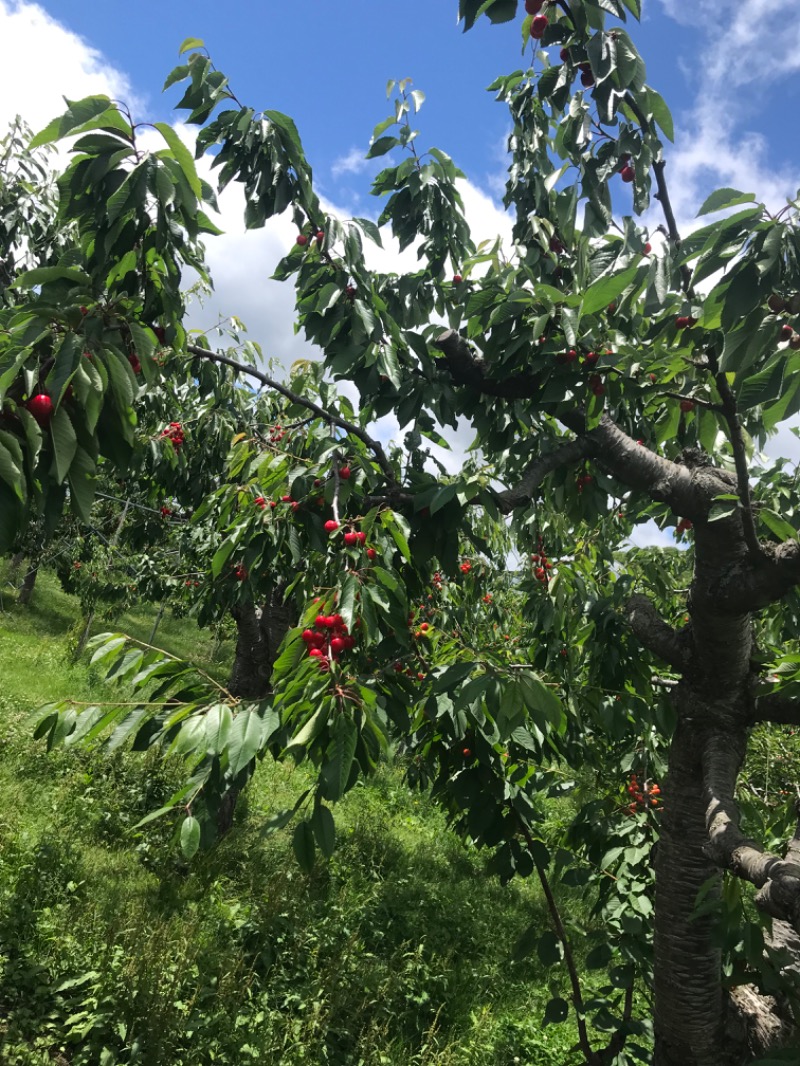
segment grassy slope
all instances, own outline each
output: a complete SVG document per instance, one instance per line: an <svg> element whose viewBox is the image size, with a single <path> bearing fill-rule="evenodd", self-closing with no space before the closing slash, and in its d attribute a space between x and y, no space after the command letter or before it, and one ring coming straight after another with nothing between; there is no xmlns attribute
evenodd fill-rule
<svg viewBox="0 0 800 1066"><path fill-rule="evenodd" d="M178 770L146 756L117 755L110 759L81 752L45 753L24 722L30 709L63 695L97 700L102 688L87 666L69 664L65 637L77 624L76 605L43 573L31 607L25 612L5 596L0 621L0 1060L8 1065L137 1063L148 1066L218 1063L465 1066L567 1064L575 1035L570 1025L540 1029L550 979L535 959L512 964L509 948L531 919L548 924L532 885L502 889L484 875L481 858L457 844L425 797L410 795L392 769L355 791L337 809L339 845L333 859L307 877L295 866L287 833L263 836L264 817L292 801L304 784L303 771L275 763L261 766L227 840L187 868L177 857L166 825L135 832L131 826L173 789ZM193 653L211 663L211 642L188 622L165 619L157 640L177 653ZM147 639L153 619L143 612L117 624Z"/></svg>

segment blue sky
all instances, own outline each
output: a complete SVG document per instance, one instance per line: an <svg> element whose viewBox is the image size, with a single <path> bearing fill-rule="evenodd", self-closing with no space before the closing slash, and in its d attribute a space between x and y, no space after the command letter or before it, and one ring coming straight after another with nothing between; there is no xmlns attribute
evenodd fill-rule
<svg viewBox="0 0 800 1066"><path fill-rule="evenodd" d="M205 0L140 0L134 5L83 0L45 0L37 6L101 54L101 62L125 76L148 117L168 117L168 102L159 91L165 75L177 61L177 45L189 35L204 37L217 65L231 77L239 98L255 106L281 109L295 117L322 190L334 200L347 201L368 188L368 171L359 179L351 171L337 172L336 162L367 146L372 127L387 113L384 90L388 78L410 76L428 97L420 119L422 142L446 149L478 186L495 191L502 171L501 149L507 129L506 111L484 89L496 75L523 64L517 23L494 28L485 21L466 35L456 25L457 0L404 0L402 6L381 0L351 0L346 5L325 0L210 3ZM670 102L679 129L678 150L694 180L688 183L697 195L721 181L702 159L704 140L714 161L714 139L708 136L708 120L725 123L725 146L748 153L751 170L761 154L766 169L800 186L800 141L796 116L800 111L800 35L797 0L749 0L747 5L726 0L646 0L644 21L630 28L648 65L648 79ZM19 11L33 6L14 0L0 0L0 11ZM43 72L50 85L57 85L59 69Z"/></svg>

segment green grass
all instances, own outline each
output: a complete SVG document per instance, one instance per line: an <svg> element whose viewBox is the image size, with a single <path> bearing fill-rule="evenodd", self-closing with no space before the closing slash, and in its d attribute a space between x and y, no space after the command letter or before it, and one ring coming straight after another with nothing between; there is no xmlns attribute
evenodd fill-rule
<svg viewBox="0 0 800 1066"><path fill-rule="evenodd" d="M167 823L134 830L136 822L174 790L181 769L150 756L61 751L49 755L31 739L26 717L39 704L62 696L96 700L103 689L89 666L70 662L69 641L79 625L75 602L42 573L30 609L22 610L6 597L0 619L0 944L0 1061L8 1066L141 1064L147 1066L261 1063L348 1066L567 1066L576 1036L571 1023L541 1029L544 1005L563 977L544 969L535 958L512 963L511 946L531 920L547 929L547 916L532 883L503 887L484 874L483 856L457 842L426 797L410 793L390 766L336 807L338 850L309 876L300 871L291 855L290 831L265 836L265 818L293 801L307 782L303 768L264 762L239 806L233 830L214 851L187 865L180 858ZM178 654L192 654L225 675L225 662L213 663L213 641L186 620L164 619L156 642ZM142 610L110 626L149 637L153 614Z"/></svg>

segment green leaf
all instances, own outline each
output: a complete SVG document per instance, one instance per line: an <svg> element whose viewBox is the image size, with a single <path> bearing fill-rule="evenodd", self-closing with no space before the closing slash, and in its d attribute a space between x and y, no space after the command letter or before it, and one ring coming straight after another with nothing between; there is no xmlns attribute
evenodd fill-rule
<svg viewBox="0 0 800 1066"><path fill-rule="evenodd" d="M206 739L206 751L211 755L217 755L222 753L228 742L233 722L233 717L230 707L224 704L219 704L212 707L205 713L204 720Z"/></svg>
<svg viewBox="0 0 800 1066"><path fill-rule="evenodd" d="M68 413L64 407L59 407L55 412L50 426L53 442L56 479L59 484L63 482L76 455L78 446L76 434Z"/></svg>
<svg viewBox="0 0 800 1066"><path fill-rule="evenodd" d="M179 55L183 55L188 51L204 47L204 40L196 37L187 37L182 43L179 49Z"/></svg>
<svg viewBox="0 0 800 1066"><path fill-rule="evenodd" d="M13 288L22 289L28 289L38 286L42 286L57 281L67 281L89 289L91 285L91 278L83 271L77 268L62 266L54 266L52 267L41 267L20 274L13 283Z"/></svg>
<svg viewBox="0 0 800 1066"><path fill-rule="evenodd" d="M536 947L539 940L539 932L540 926L537 921L526 928L523 932L517 939L512 949L511 955L513 960L518 962L523 960L532 954Z"/></svg>
<svg viewBox="0 0 800 1066"><path fill-rule="evenodd" d="M604 309L633 283L639 269L638 264L634 264L620 273L602 276L590 285L583 296L582 311L584 315L591 314Z"/></svg>
<svg viewBox="0 0 800 1066"><path fill-rule="evenodd" d="M313 828L309 820L305 819L295 826L293 837L293 850L299 865L304 872L309 873L313 870L315 859L315 842Z"/></svg>
<svg viewBox="0 0 800 1066"><path fill-rule="evenodd" d="M91 510L95 496L95 486L97 473L95 462L85 450L78 446L69 469L68 480L70 491L70 505L80 520L88 525L91 520Z"/></svg>
<svg viewBox="0 0 800 1066"><path fill-rule="evenodd" d="M327 723L329 712L327 703L322 703L306 721L302 727L289 741L286 748L287 752L295 748L300 748L303 754L313 742Z"/></svg>
<svg viewBox="0 0 800 1066"><path fill-rule="evenodd" d="M377 246L383 248L380 231L373 221L365 218L357 217L353 220Z"/></svg>
<svg viewBox="0 0 800 1066"><path fill-rule="evenodd" d="M717 190L708 196L697 213L697 217L734 206L746 203L757 203L755 194L745 193L726 187Z"/></svg>
<svg viewBox="0 0 800 1066"><path fill-rule="evenodd" d="M237 529L235 533L225 539L212 557L211 564L211 571L214 578L219 576L225 564L235 549L240 539L240 533Z"/></svg>
<svg viewBox="0 0 800 1066"><path fill-rule="evenodd" d="M175 159L187 180L192 191L198 200L202 200L202 188L192 155L188 149L183 143L174 128L165 123L158 122L154 124L166 141Z"/></svg>
<svg viewBox="0 0 800 1066"><path fill-rule="evenodd" d="M196 853L199 847L201 835L201 828L197 819L192 816L188 816L184 820L181 827L180 840L180 844L183 855L187 859L191 859Z"/></svg>
<svg viewBox="0 0 800 1066"><path fill-rule="evenodd" d="M261 748L264 731L264 721L255 710L249 708L239 712L234 716L227 740L228 772L234 778L253 760Z"/></svg>
<svg viewBox="0 0 800 1066"><path fill-rule="evenodd" d="M358 739L358 729L352 718L345 714L339 714L334 720L330 731L332 738L322 772L326 787L325 794L329 800L336 801L343 796L347 788Z"/></svg>
<svg viewBox="0 0 800 1066"><path fill-rule="evenodd" d="M320 804L315 807L311 820L315 841L321 852L325 858L330 858L335 848L335 823L331 810L325 806Z"/></svg>
<svg viewBox="0 0 800 1066"><path fill-rule="evenodd" d="M22 502L26 499L25 480L23 470L8 445L0 437L0 477L12 489L19 500Z"/></svg>
<svg viewBox="0 0 800 1066"><path fill-rule="evenodd" d="M61 116L51 121L46 128L38 133L29 143L29 149L37 148L69 135L80 130L109 109L112 101L106 96L100 95L85 98L79 101L66 101L69 109Z"/></svg>
<svg viewBox="0 0 800 1066"><path fill-rule="evenodd" d="M588 969L605 969L614 956L613 948L607 943L604 943L598 945L589 952L586 958L586 965Z"/></svg>
<svg viewBox="0 0 800 1066"><path fill-rule="evenodd" d="M569 1005L567 1001L559 997L554 997L548 1002L543 1019L543 1025L556 1024L564 1022L567 1018L569 1014Z"/></svg>
<svg viewBox="0 0 800 1066"><path fill-rule="evenodd" d="M383 136L377 139L370 147L365 157L367 159L377 158L386 154L401 143L397 137Z"/></svg>
<svg viewBox="0 0 800 1066"><path fill-rule="evenodd" d="M536 949L538 957L544 966L552 966L560 962L563 957L563 948L561 942L555 933L549 930L543 933L538 939Z"/></svg>
<svg viewBox="0 0 800 1066"><path fill-rule="evenodd" d="M758 512L758 517L777 538L781 541L792 540L797 538L797 530L779 515L773 511L761 508Z"/></svg>

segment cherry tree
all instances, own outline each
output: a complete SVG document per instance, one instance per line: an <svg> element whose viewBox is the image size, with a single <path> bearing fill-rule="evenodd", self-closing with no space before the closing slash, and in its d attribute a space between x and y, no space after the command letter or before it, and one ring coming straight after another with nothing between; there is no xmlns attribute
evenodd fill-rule
<svg viewBox="0 0 800 1066"><path fill-rule="evenodd" d="M400 745L413 783L430 787L462 834L492 850L491 866L502 878L538 876L553 924L517 945L565 967L565 994L552 999L545 1020L559 1023L573 1008L582 1062L648 1061L651 1031L656 1066L750 1063L795 1041L800 917L800 837L791 808L765 815L735 792L752 730L763 723L798 725L795 587L800 579L796 478L757 463L757 447L800 408L800 200L773 214L751 193L722 188L697 207L705 223L682 237L671 206L666 165L673 120L626 28L639 0L526 0L460 0L465 30L480 17L521 30L531 66L498 78L491 88L513 121L504 201L513 219L513 244L472 242L452 159L436 147L422 151L415 124L424 96L404 81L393 86L393 112L376 126L368 155L389 158L374 182L381 217L343 220L323 211L295 123L279 112L247 108L195 38L164 87L183 86L177 108L197 131L195 158L207 156L219 189L242 184L250 229L288 210L298 233L275 275L295 285L299 327L322 355L284 384L235 351L186 334L181 279L187 266L204 275L202 240L214 234L215 193L170 125L156 123L164 148L146 152L132 116L103 97L74 102L30 146L74 137L72 160L59 179L59 217L76 235L56 261L15 276L0 321L2 528L9 547L32 513L71 507L86 520L99 460L123 471L134 459L143 393L186 366L202 392L223 369L276 395L290 440L248 431L234 435L224 475L195 508L191 521L216 533L207 560L208 596L215 602L280 603L288 626L266 690L242 699L172 658L119 636L97 642L94 659L143 694L141 707L111 702L85 711L69 700L44 711L37 732L52 744L100 738L181 752L192 770L186 785L159 814L181 812L180 839L188 856L215 837L220 815L265 755L309 760L315 783L273 826L293 825L295 852L305 867L335 846L332 804ZM558 896L560 886L585 889L599 919L587 965L609 975L587 995ZM416 247L419 269L405 274L371 270L365 244L381 244L388 230L400 248ZM463 423L473 428L476 442L459 475L446 475L431 448ZM584 801L562 841L542 830L546 801L572 789ZM631 531L651 519L674 531L684 551L631 549ZM392 412L404 435L397 447L382 445L374 423ZM335 394L336 379L356 386L358 406ZM162 345L171 351L172 372L155 358ZM505 574L511 546L525 564Z"/></svg>

